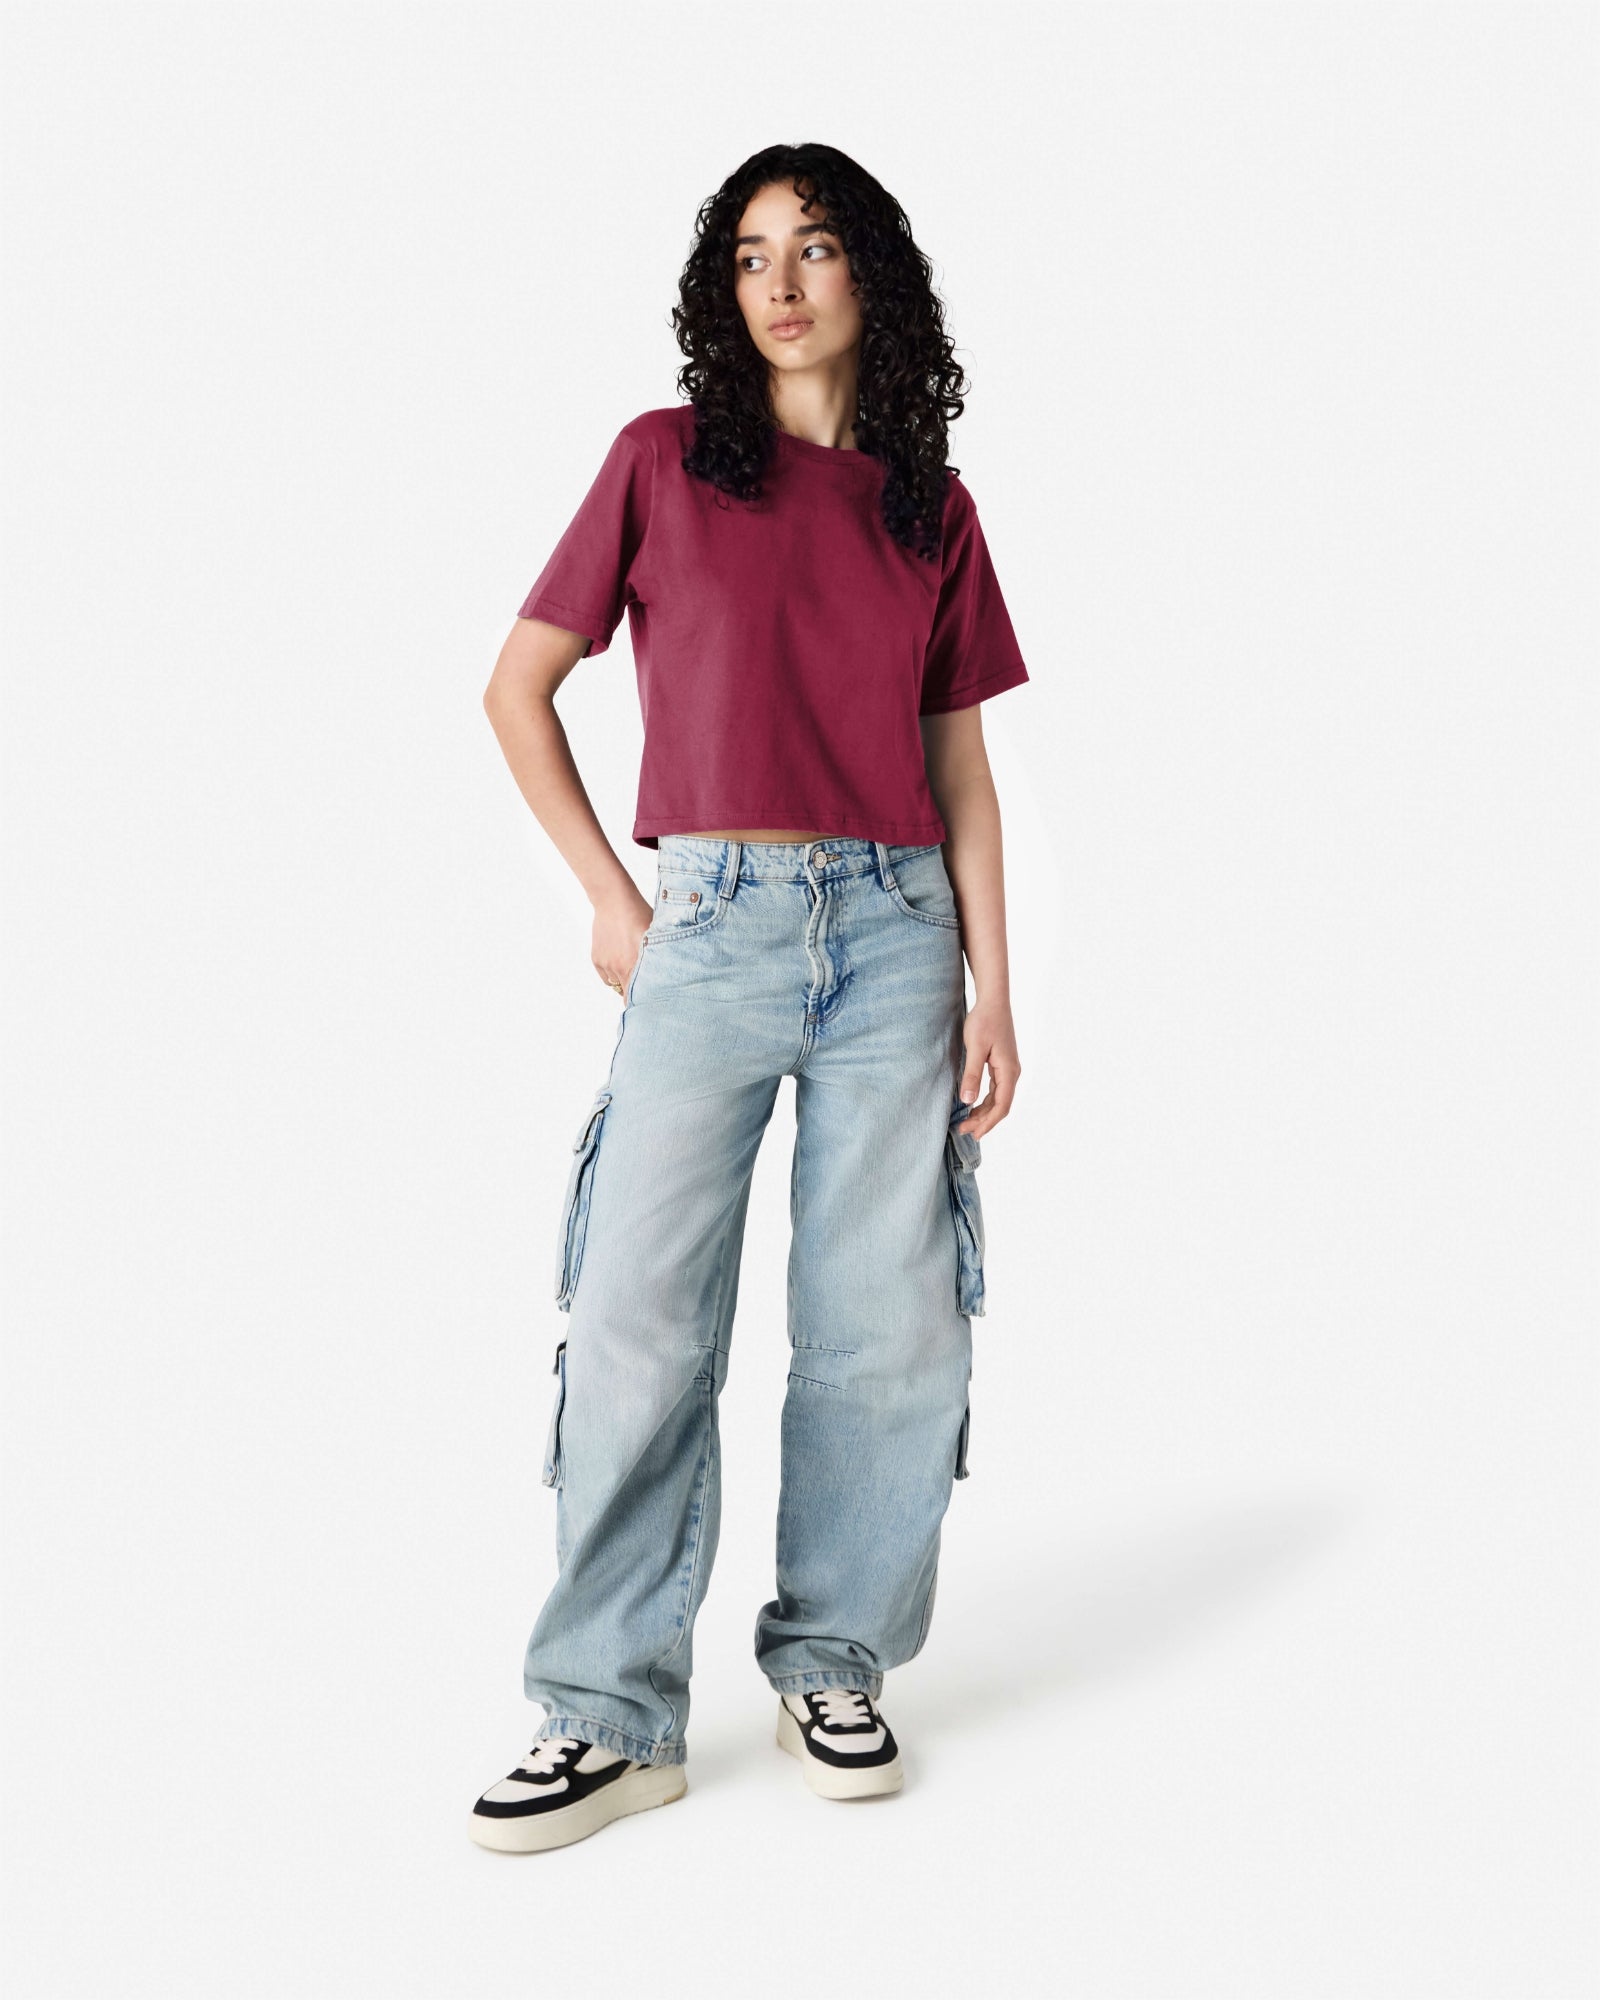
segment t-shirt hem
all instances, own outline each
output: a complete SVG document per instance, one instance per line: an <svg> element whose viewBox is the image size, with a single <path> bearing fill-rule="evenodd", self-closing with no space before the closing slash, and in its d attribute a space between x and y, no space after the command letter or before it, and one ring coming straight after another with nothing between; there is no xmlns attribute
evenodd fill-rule
<svg viewBox="0 0 1600 2000"><path fill-rule="evenodd" d="M585 656L596 654L609 648L611 634L605 630L604 620L594 614L577 610L545 595L525 599L517 615L524 618L535 618L589 638L591 642Z"/></svg>
<svg viewBox="0 0 1600 2000"><path fill-rule="evenodd" d="M882 841L886 845L943 842L948 833L941 819L917 822L896 822L870 816L825 811L792 811L764 806L731 809L710 808L689 813L637 818L632 837L641 844L654 845L661 834L689 833L711 821L751 823L761 826L817 826L832 834Z"/></svg>
<svg viewBox="0 0 1600 2000"><path fill-rule="evenodd" d="M1026 668L1018 661L977 681L968 683L926 703L919 710L920 715L944 713L975 704L1011 687L1025 683L1029 678Z"/></svg>

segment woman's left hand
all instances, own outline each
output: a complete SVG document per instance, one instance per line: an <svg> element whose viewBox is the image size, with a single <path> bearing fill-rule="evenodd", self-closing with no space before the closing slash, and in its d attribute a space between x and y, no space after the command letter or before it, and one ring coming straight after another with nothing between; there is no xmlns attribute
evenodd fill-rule
<svg viewBox="0 0 1600 2000"><path fill-rule="evenodd" d="M1021 1069L1009 1004L985 1003L981 998L964 1019L963 1032L965 1055L959 1095L974 1107L970 1115L958 1123L954 1129L980 1139L1009 1114ZM989 1071L990 1093L978 1103L985 1065Z"/></svg>

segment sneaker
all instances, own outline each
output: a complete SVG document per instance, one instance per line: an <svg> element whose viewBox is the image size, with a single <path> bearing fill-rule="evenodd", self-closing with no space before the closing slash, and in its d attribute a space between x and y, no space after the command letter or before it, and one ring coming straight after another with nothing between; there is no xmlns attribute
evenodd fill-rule
<svg viewBox="0 0 1600 2000"><path fill-rule="evenodd" d="M631 1761L612 1750L560 1735L537 1738L525 1762L479 1797L470 1817L469 1833L482 1846L510 1852L540 1851L582 1839L616 1818L681 1798L687 1788L684 1764L653 1766Z"/></svg>
<svg viewBox="0 0 1600 2000"><path fill-rule="evenodd" d="M903 1771L894 1735L869 1694L865 1690L827 1687L781 1695L777 1742L801 1761L808 1785L823 1797L849 1799L896 1792L902 1788Z"/></svg>

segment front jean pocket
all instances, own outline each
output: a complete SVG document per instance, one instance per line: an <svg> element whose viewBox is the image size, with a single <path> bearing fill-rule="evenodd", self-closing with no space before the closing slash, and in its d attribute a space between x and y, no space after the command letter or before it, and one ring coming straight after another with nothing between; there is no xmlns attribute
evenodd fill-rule
<svg viewBox="0 0 1600 2000"><path fill-rule="evenodd" d="M943 856L942 845L936 845L896 855L891 860L891 879L887 886L891 901L899 911L923 924L951 931L960 930L954 892Z"/></svg>
<svg viewBox="0 0 1600 2000"><path fill-rule="evenodd" d="M950 1206L957 1244L957 1309L966 1316L985 1315L985 1289L984 1272L985 1238L981 1198L975 1173L981 1162L981 1144L974 1135L958 1132L955 1125L970 1114L971 1108L958 1102L947 1131L946 1174Z"/></svg>
<svg viewBox="0 0 1600 2000"><path fill-rule="evenodd" d="M561 1309L569 1311L579 1275L589 1212L592 1181L600 1142L605 1112L613 1094L603 1087L597 1094L573 1145L573 1156L560 1223L555 1301Z"/></svg>
<svg viewBox="0 0 1600 2000"><path fill-rule="evenodd" d="M722 921L728 902L720 893L721 875L693 875L678 871L669 873L664 870L659 874L652 921L644 936L652 944L685 935L702 933Z"/></svg>
<svg viewBox="0 0 1600 2000"><path fill-rule="evenodd" d="M566 1385L565 1360L567 1342L563 1339L557 1346L554 1372L558 1378L547 1435L541 1477L544 1485L554 1487L559 1485L562 1467L562 1430Z"/></svg>

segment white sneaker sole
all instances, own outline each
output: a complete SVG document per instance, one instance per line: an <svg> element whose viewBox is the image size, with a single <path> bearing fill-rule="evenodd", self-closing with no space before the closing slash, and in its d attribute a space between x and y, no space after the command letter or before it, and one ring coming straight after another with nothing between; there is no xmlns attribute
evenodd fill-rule
<svg viewBox="0 0 1600 2000"><path fill-rule="evenodd" d="M903 1767L898 1751L891 1763L852 1770L825 1764L810 1754L800 1725L780 1696L777 1744L801 1761L807 1785L818 1795L833 1799L853 1799L896 1793L903 1787Z"/></svg>
<svg viewBox="0 0 1600 2000"><path fill-rule="evenodd" d="M678 1800L688 1790L684 1764L664 1766L643 1766L571 1807L526 1816L486 1817L473 1812L469 1817L469 1836L481 1846L505 1852L531 1852L547 1850L585 1838L617 1818Z"/></svg>

